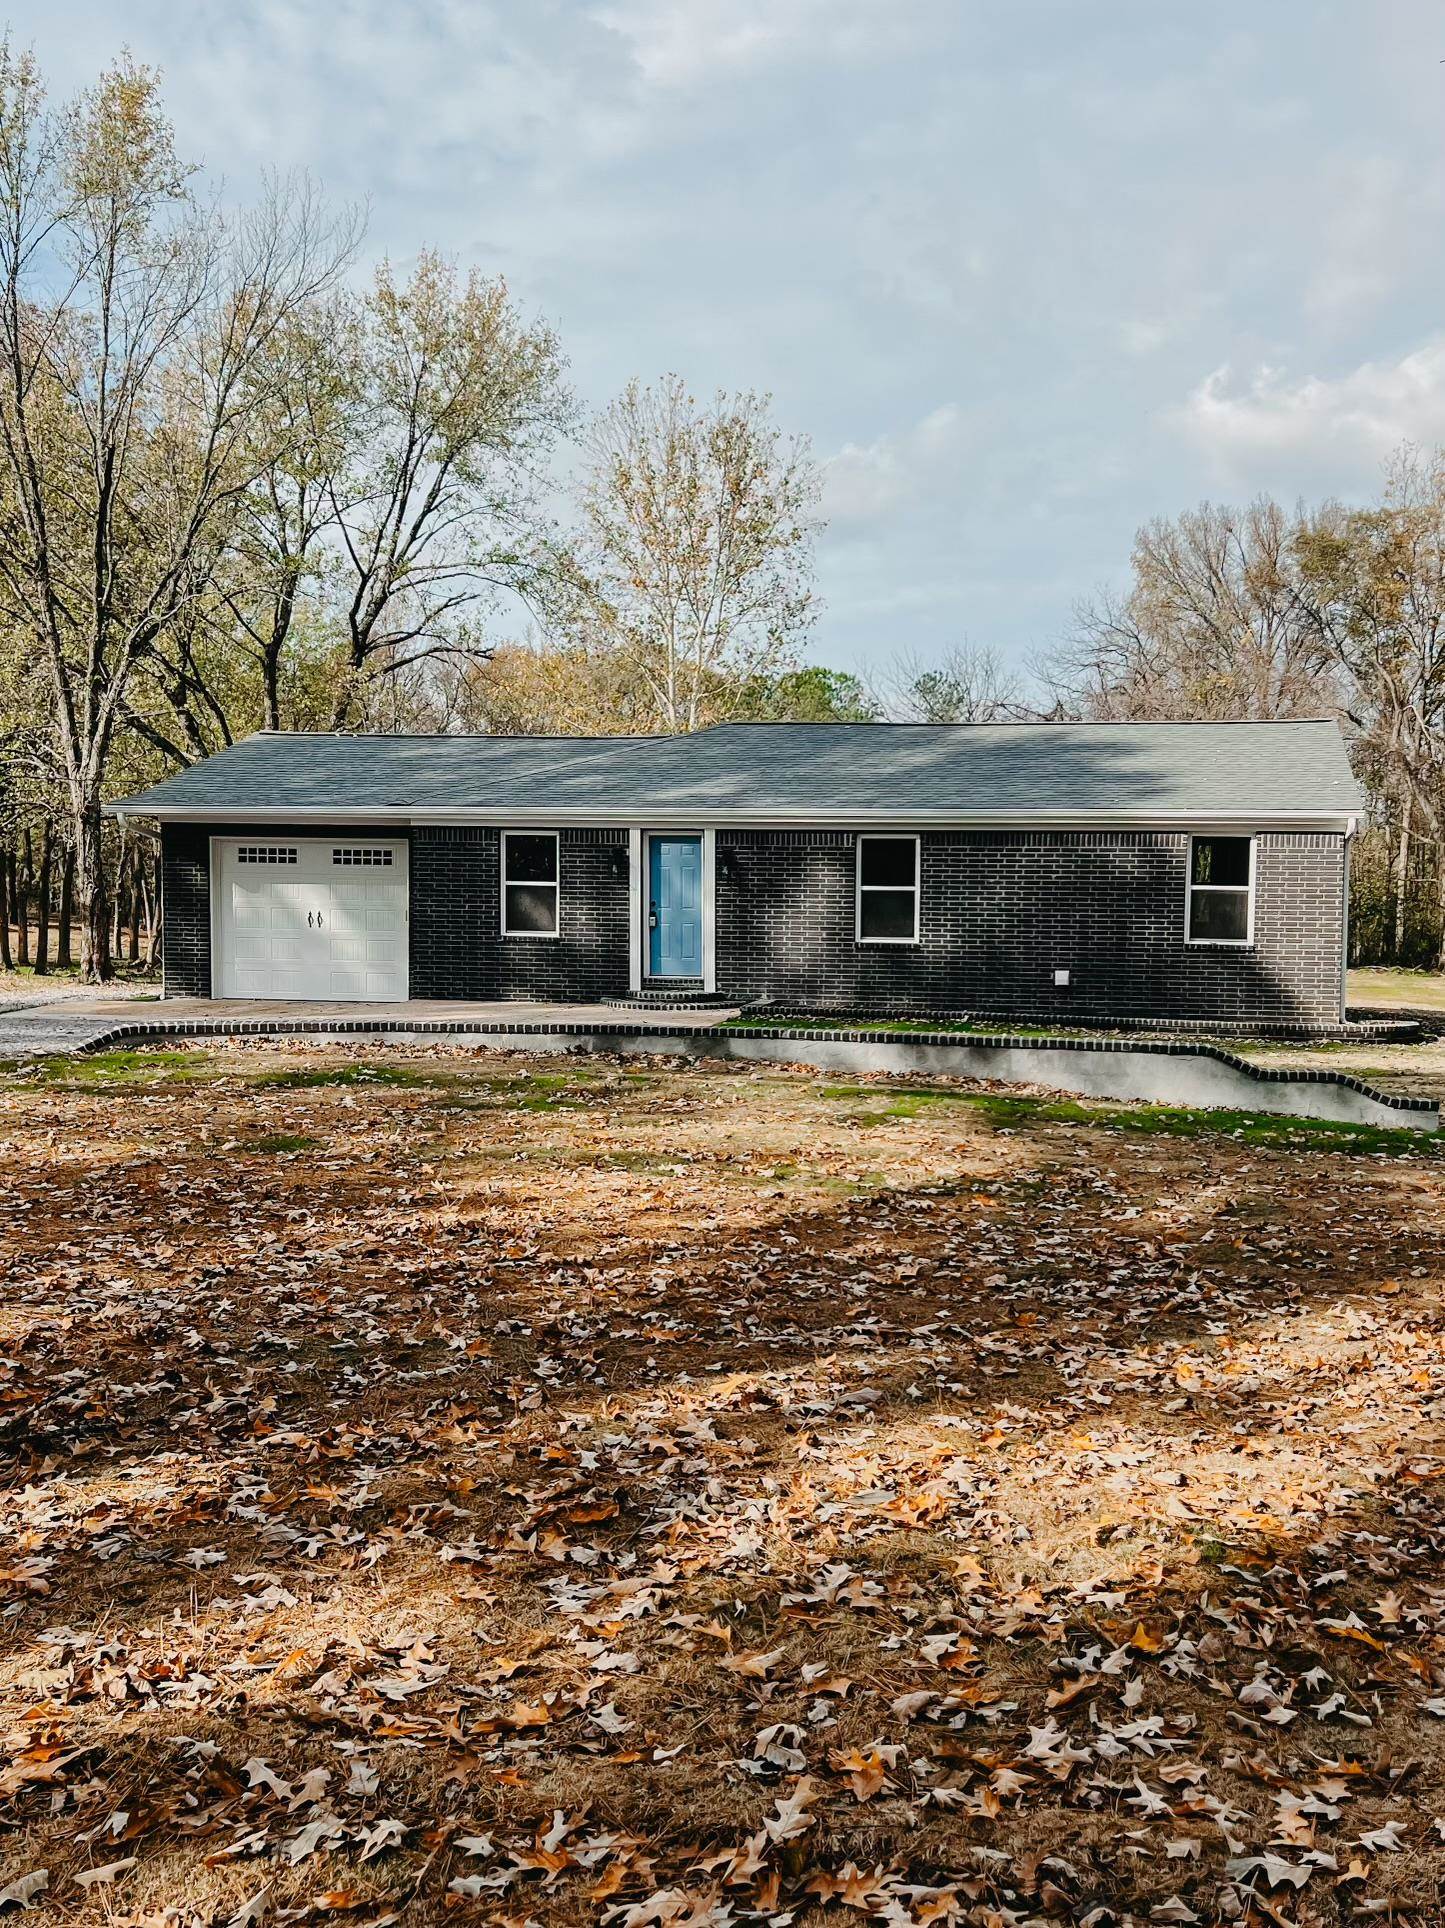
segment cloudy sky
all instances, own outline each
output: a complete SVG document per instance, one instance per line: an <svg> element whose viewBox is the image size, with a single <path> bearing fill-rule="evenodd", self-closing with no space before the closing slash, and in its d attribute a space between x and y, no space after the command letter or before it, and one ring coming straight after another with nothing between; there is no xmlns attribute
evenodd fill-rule
<svg viewBox="0 0 1445 1928"><path fill-rule="evenodd" d="M697 389L768 388L781 423L807 433L828 470L818 658L859 665L904 648L926 657L964 638L1020 657L1064 633L1075 601L1123 575L1135 526L1204 497L1368 495L1398 440L1445 441L1445 312L1442 251L1445 13L1431 0L727 0L118 0L28 0L11 22L63 92L85 83L121 42L162 69L181 147L245 195L264 167L302 167L371 210L369 247L402 260L426 242L509 278L521 301L557 323L583 400L603 402L629 378L677 370Z"/></svg>

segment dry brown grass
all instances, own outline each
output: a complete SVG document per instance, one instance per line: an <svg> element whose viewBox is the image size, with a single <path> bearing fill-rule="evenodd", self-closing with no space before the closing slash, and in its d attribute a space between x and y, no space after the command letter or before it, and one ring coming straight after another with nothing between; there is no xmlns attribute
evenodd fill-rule
<svg viewBox="0 0 1445 1928"><path fill-rule="evenodd" d="M273 1043L123 1056L11 1076L0 1093L0 1440L9 1470L0 1563L6 1649L0 1672L0 1888L44 1868L30 1920L673 1922L875 1920L1347 1922L1366 1909L1422 1924L1440 1919L1445 1577L1440 1542L1443 1184L1441 1160L1141 1135L882 1081L835 1087L802 1073L577 1066L397 1049L355 1056Z"/></svg>

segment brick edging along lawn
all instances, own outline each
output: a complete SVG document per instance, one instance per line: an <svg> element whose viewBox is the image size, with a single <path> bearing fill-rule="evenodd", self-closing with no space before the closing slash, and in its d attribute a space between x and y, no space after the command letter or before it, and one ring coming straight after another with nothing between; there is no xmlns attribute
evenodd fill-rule
<svg viewBox="0 0 1445 1928"><path fill-rule="evenodd" d="M780 1027L736 1022L690 1029L679 1035L694 1043L725 1039L816 1044L903 1045L932 1049L1044 1051L1110 1055L1129 1054L1214 1061L1258 1085L1275 1086L1294 1083L1329 1086L1356 1093L1409 1121L1439 1114L1434 1101L1384 1092L1349 1074L1325 1069L1262 1066L1210 1042L953 1031L895 1031L846 1027ZM463 1019L319 1018L123 1020L76 1048L83 1051L183 1037L416 1035L430 1037L475 1036L661 1039L675 1035L657 1024L625 1023L610 1024Z"/></svg>

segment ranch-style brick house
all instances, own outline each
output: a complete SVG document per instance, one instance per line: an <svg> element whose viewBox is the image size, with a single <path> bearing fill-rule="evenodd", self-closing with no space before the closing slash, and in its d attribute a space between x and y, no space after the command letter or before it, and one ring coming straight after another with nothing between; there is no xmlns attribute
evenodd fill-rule
<svg viewBox="0 0 1445 1928"><path fill-rule="evenodd" d="M111 808L159 822L163 853L165 991L169 996L278 1000L751 1001L819 1011L968 1011L1027 1019L1338 1023L1343 1015L1350 840L1363 806L1333 721L1174 724L724 724L686 736L589 739L260 733Z"/></svg>

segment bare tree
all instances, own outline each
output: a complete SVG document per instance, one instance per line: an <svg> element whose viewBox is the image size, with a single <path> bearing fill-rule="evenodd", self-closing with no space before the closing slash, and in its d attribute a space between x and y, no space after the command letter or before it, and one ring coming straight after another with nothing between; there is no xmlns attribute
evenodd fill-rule
<svg viewBox="0 0 1445 1928"><path fill-rule="evenodd" d="M1206 503L1176 519L1152 521L1135 537L1132 584L1124 596L1107 595L1078 609L1074 635L1040 667L1056 711L1104 719L1263 718L1329 713L1336 697L1309 614L1301 604L1294 544L1299 520L1263 497L1242 511Z"/></svg>
<svg viewBox="0 0 1445 1928"><path fill-rule="evenodd" d="M1443 963L1445 968L1445 655L1445 453L1401 449L1388 472L1384 502L1377 508L1349 511L1330 504L1303 524L1296 539L1302 598L1321 652L1344 690L1343 706L1358 735L1356 761L1392 820L1395 842L1392 869L1395 955L1403 946L1415 844L1431 845Z"/></svg>
<svg viewBox="0 0 1445 1928"><path fill-rule="evenodd" d="M633 384L595 420L587 440L588 466L582 489L583 529L563 621L572 634L617 654L646 693L654 726L670 731L693 730L750 679L789 665L817 614L812 579L812 539L818 527L819 474L802 438L785 438L769 419L769 398L754 393L720 394L701 407L672 375L653 388Z"/></svg>
<svg viewBox="0 0 1445 1928"><path fill-rule="evenodd" d="M0 618L29 635L47 665L71 817L84 974L93 980L110 974L110 947L100 814L108 755L137 663L197 595L197 558L218 553L217 531L260 474L253 431L287 372L274 352L288 320L332 285L353 242L352 224L329 222L306 190L274 186L258 210L233 223L198 203L159 104L155 73L124 59L72 107L51 115L34 62L5 44L0 53L0 493L6 525L0 548Z"/></svg>
<svg viewBox="0 0 1445 1928"><path fill-rule="evenodd" d="M536 515L540 461L572 414L556 337L548 325L522 321L503 282L472 274L463 281L441 256L425 251L404 284L383 263L352 329L352 460L327 481L344 612L345 662L331 727L346 728L356 713L366 675L402 673L426 659L486 655L469 618L492 590L526 592L542 563Z"/></svg>
<svg viewBox="0 0 1445 1928"><path fill-rule="evenodd" d="M314 612L320 627L321 595L334 525L331 486L352 458L358 397L355 381L355 302L338 294L289 315L268 354L268 404L252 424L246 457L256 479L237 499L236 512L218 530L218 552L198 555L194 571L202 591L146 651L146 666L163 699L167 720L136 708L127 720L170 761L190 761L230 742L240 727L282 728L284 671L295 634Z"/></svg>
<svg viewBox="0 0 1445 1928"><path fill-rule="evenodd" d="M910 652L901 653L883 675L884 695L889 712L901 720L942 723L972 723L1026 719L1030 712L1024 678L987 645L958 644L934 661L927 661Z"/></svg>

